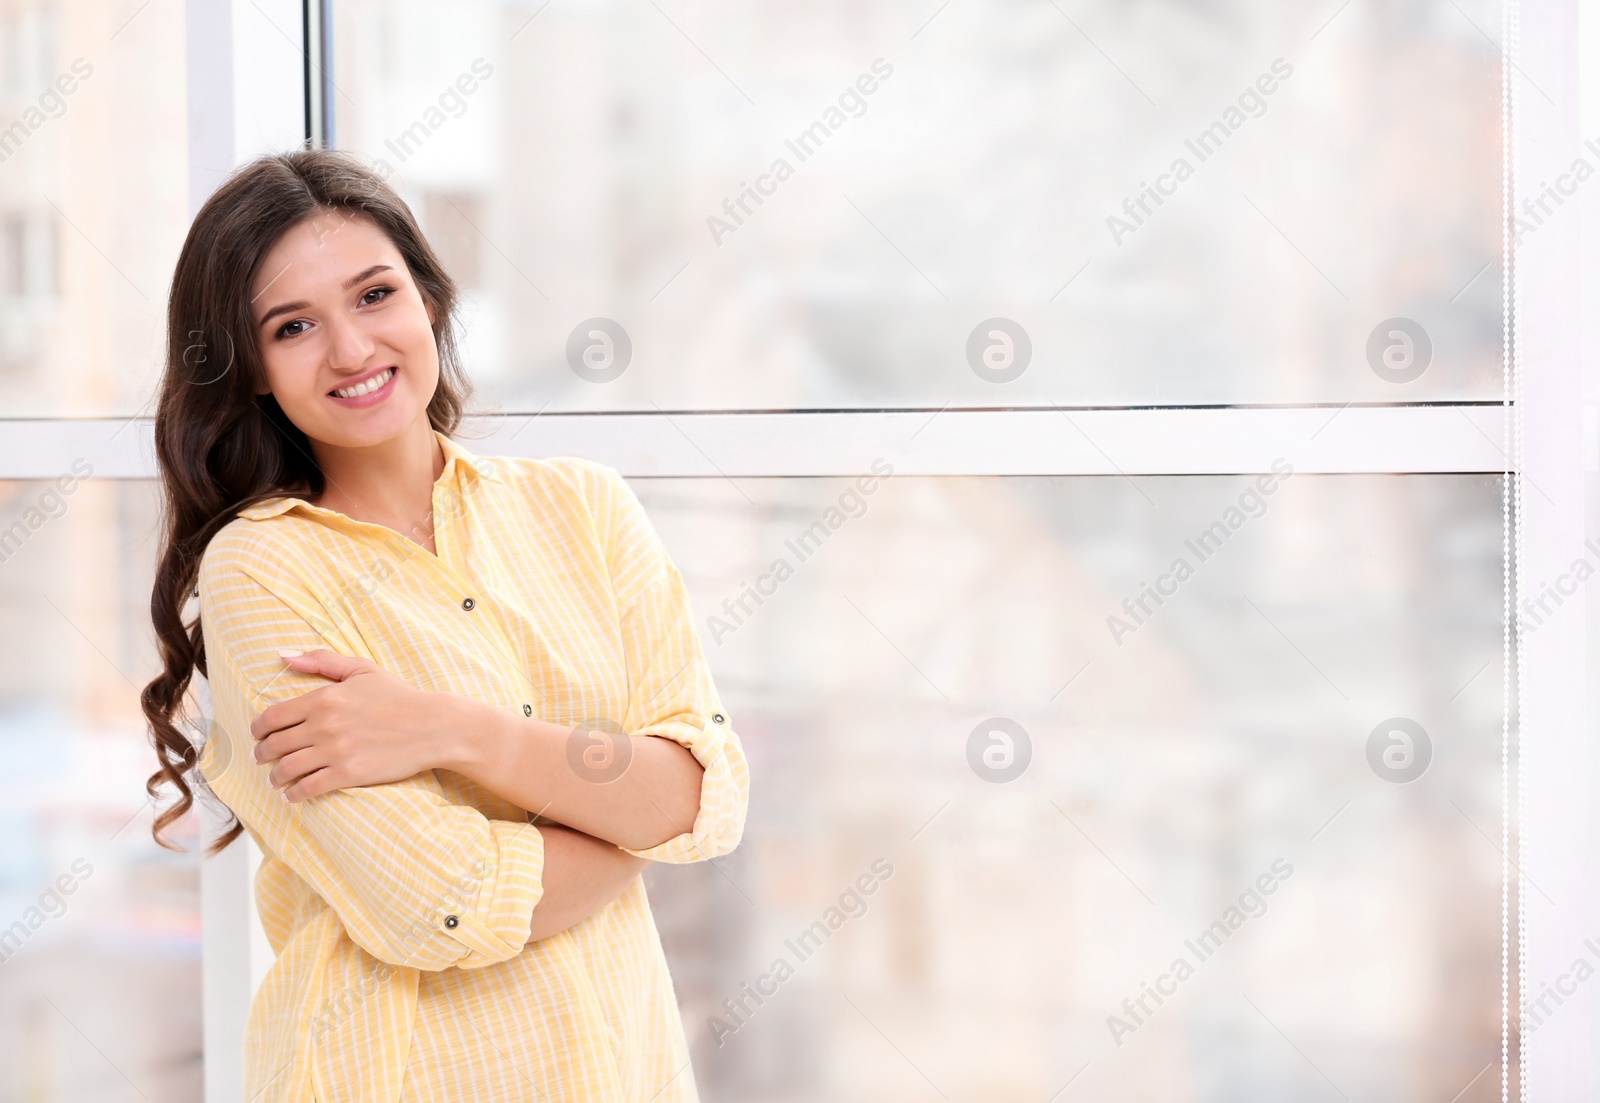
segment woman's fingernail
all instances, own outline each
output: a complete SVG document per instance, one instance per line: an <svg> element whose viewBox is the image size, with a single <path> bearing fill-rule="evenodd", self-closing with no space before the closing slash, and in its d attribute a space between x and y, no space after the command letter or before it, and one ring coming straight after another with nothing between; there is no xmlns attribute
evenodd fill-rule
<svg viewBox="0 0 1600 1103"><path fill-rule="evenodd" d="M303 654L302 649L289 648L279 649L279 655L285 658L296 657Z"/></svg>

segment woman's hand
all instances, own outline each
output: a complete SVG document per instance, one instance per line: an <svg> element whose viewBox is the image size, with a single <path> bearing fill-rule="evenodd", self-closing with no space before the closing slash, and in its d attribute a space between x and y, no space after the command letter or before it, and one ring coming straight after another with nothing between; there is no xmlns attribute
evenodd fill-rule
<svg viewBox="0 0 1600 1103"><path fill-rule="evenodd" d="M450 695L420 690L368 660L321 648L307 652L282 651L289 668L333 679L333 683L268 707L253 720L250 733L258 740L253 753L258 763L277 761L269 780L292 803L333 790L402 780L441 763L441 735L449 730L453 716Z"/></svg>

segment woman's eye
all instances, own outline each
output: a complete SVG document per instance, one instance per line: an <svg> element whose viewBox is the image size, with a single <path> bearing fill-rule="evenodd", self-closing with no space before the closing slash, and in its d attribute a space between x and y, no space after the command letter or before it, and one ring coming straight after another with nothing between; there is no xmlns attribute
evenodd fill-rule
<svg viewBox="0 0 1600 1103"><path fill-rule="evenodd" d="M360 301L362 305L374 305L396 291L394 287L385 285L374 287L368 290L361 296ZM276 338L281 340L297 336L305 330L301 329L291 330L291 327L308 325L304 320L294 320L284 325L277 331Z"/></svg>

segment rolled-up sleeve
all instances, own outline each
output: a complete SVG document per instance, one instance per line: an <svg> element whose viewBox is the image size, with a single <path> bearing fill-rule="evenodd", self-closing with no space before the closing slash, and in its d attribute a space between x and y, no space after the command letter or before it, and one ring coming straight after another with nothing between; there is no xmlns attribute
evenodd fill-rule
<svg viewBox="0 0 1600 1103"><path fill-rule="evenodd" d="M364 653L350 639L322 637L312 626L314 608L291 587L269 588L237 548L209 550L200 572L200 603L213 721L200 768L213 792L334 910L352 940L373 956L392 965L430 971L487 966L521 953L528 939L532 913L542 896L543 836L532 822L491 820L472 807L449 801L431 769L399 782L335 790L292 804L268 780L273 763L255 763L250 723L265 707L329 684L327 678L293 671L284 664L278 649L327 647L347 655Z"/></svg>
<svg viewBox="0 0 1600 1103"><path fill-rule="evenodd" d="M743 833L749 797L749 771L740 738L712 680L683 579L630 486L613 467L584 460L594 515L606 556L628 670L630 697L622 728L631 735L671 738L688 749L703 768L699 806L692 829L653 847L627 852L656 861L684 864L724 855L736 847Z"/></svg>

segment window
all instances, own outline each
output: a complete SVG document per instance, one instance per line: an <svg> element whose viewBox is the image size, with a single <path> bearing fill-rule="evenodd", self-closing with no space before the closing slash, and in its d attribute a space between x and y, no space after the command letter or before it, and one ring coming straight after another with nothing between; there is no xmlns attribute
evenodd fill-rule
<svg viewBox="0 0 1600 1103"><path fill-rule="evenodd" d="M449 272L463 290L473 291L481 287L481 247L478 227L482 222L481 204L477 195L430 192L424 202L424 232Z"/></svg>
<svg viewBox="0 0 1600 1103"><path fill-rule="evenodd" d="M137 710L154 493L140 416L160 369L163 291L192 209L228 168L261 150L329 136L387 172L464 288L466 366L485 401L475 451L595 456L629 475L685 573L720 688L743 716L755 788L746 844L717 864L647 875L706 1100L929 1097L1491 1099L1505 1085L1531 1099L1576 1098L1599 1080L1595 806L1589 579L1600 570L1600 461L1591 192L1600 122L1600 23L1585 12L1478 0L1145 4L649 5L264 0L226 17L201 5L60 20L51 7L0 11L0 208L22 221L0 223L0 526L12 523L81 457L96 473L63 512L0 556L16 654L0 723L20 759L0 886L0 933L106 822L106 862L8 964L26 983L0 985L2 1094L113 1082L89 1042L149 1096L195 1097L201 1008L195 954L205 959L208 1089L229 1091L250 993L271 958L253 918L246 844L202 866L147 847ZM83 960L144 995L50 1008ZM150 991L191 1018L159 1044L139 1030ZM608 383L582 374L586 324L613 342ZM47 85L81 56L94 70L30 125ZM1515 411L1502 406L1508 298L1519 367ZM87 755L104 787L52 787ZM872 495L845 496L876 459L894 467ZM1507 567L1520 631L1503 650ZM196 876L209 932L197 946Z"/></svg>
<svg viewBox="0 0 1600 1103"><path fill-rule="evenodd" d="M1196 9L1074 3L868 4L851 9L754 5L481 4L461 11L351 0L333 5L338 143L388 165L404 190L469 178L484 197L484 343L507 359L489 368L494 398L508 411L925 407L1498 400L1500 392L1500 67L1492 0L1431 0L1406 5L1236 2ZM576 379L564 352L575 325L598 314L627 331L638 363L604 388ZM1389 319L1414 327L1418 372L1381 370ZM988 319L1006 320L1016 378L984 364Z"/></svg>
<svg viewBox="0 0 1600 1103"><path fill-rule="evenodd" d="M14 212L5 216L3 225L5 268L5 290L9 296L20 297L27 292L27 224L23 215Z"/></svg>
<svg viewBox="0 0 1600 1103"><path fill-rule="evenodd" d="M650 883L706 1099L825 1099L1051 1097L1080 1072L1067 1099L1174 1099L1182 1086L1214 1085L1219 1097L1312 1098L1321 1081L1294 1044L1349 1098L1450 1099L1498 1052L1500 860L1495 848L1500 770L1500 506L1495 476L1337 476L1243 477L942 479L894 474L863 496L849 479L737 480L753 506L719 480L651 480L643 501L682 563L724 696L738 705L754 783L747 836L720 872L654 870ZM805 535L833 508L848 518L819 541ZM1420 731L1405 764L1391 730Z"/></svg>

